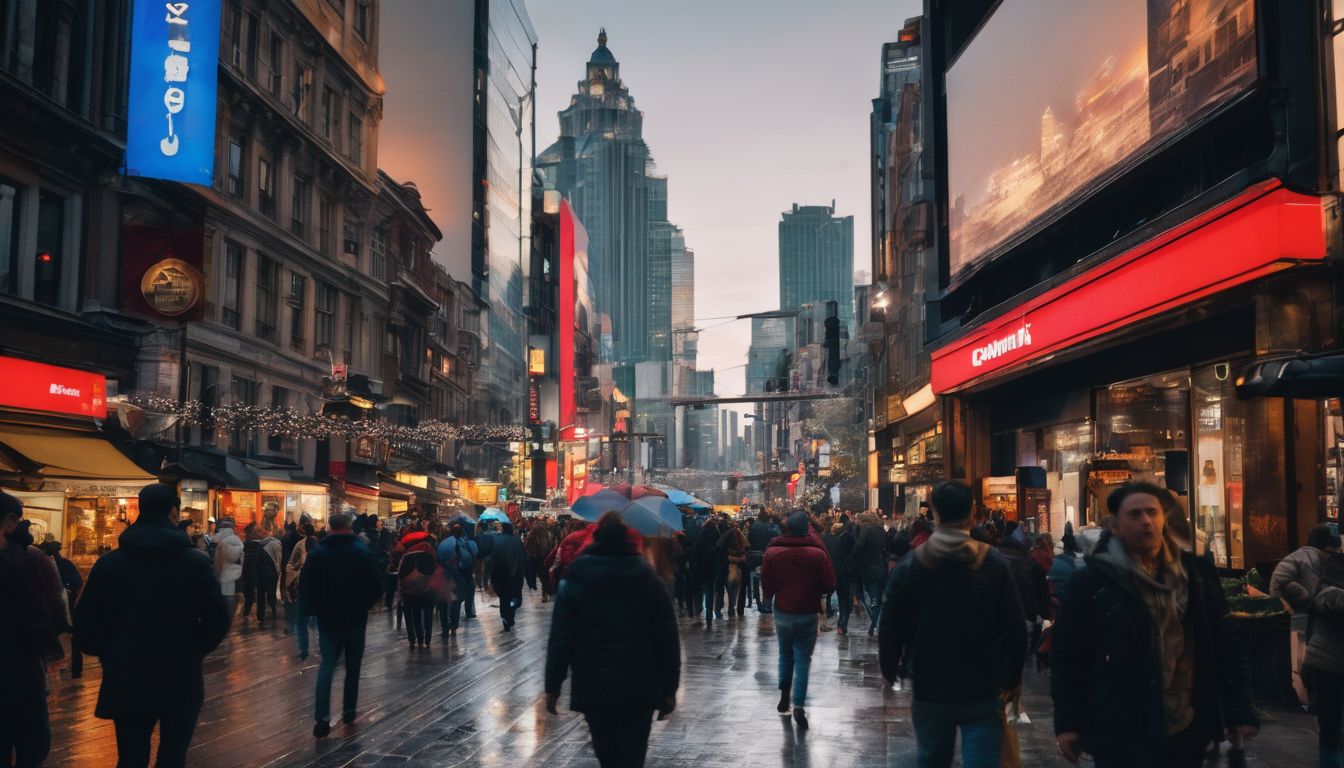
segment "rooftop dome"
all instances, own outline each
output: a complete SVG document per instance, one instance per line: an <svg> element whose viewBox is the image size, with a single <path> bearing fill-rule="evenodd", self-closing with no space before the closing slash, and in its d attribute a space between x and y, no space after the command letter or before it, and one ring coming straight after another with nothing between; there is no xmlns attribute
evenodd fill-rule
<svg viewBox="0 0 1344 768"><path fill-rule="evenodd" d="M617 63L613 55L607 47L607 36L604 28L601 28L598 38L598 46L593 52L590 58L589 64L608 65L614 65Z"/></svg>

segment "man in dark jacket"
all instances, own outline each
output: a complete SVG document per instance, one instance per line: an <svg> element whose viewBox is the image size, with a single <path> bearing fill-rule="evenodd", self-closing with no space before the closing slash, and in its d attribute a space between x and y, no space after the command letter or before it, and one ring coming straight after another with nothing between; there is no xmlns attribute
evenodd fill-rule
<svg viewBox="0 0 1344 768"><path fill-rule="evenodd" d="M717 544L723 533L717 518L710 516L701 526L691 553L691 567L695 574L695 580L700 589L697 598L704 610L706 630L712 628L716 607L716 591L719 568L720 554Z"/></svg>
<svg viewBox="0 0 1344 768"><path fill-rule="evenodd" d="M846 576L850 569L850 560L854 545L854 536L850 528L842 523L834 523L825 544L837 577L835 592L838 612L836 630L839 635L847 635L849 619L852 609L852 594L849 587L849 582Z"/></svg>
<svg viewBox="0 0 1344 768"><path fill-rule="evenodd" d="M321 661L316 683L314 737L325 737L330 731L330 693L336 666L343 653L345 657L342 721L348 725L355 721L360 671L365 644L365 632L368 613L382 593L380 568L374 555L352 531L352 515L342 512L333 514L328 519L329 532L307 556L301 572L299 586L303 610L317 620Z"/></svg>
<svg viewBox="0 0 1344 768"><path fill-rule="evenodd" d="M962 762L968 768L998 766L1000 761L1003 702L1020 681L1027 643L1017 589L1002 554L970 537L971 489L965 485L951 480L934 488L931 505L938 524L929 539L895 567L886 589L879 639L879 660L884 677L893 683L907 671L913 671L913 721L920 767L951 766L958 728L962 735Z"/></svg>
<svg viewBox="0 0 1344 768"><path fill-rule="evenodd" d="M761 570L763 600L775 602L774 619L779 655L779 687L782 693L777 710L786 715L792 702L794 718L801 730L809 727L804 710L811 657L815 646L821 598L836 588L836 577L830 558L821 542L811 531L806 513L798 511L788 517L786 533L772 542L765 554Z"/></svg>
<svg viewBox="0 0 1344 768"><path fill-rule="evenodd" d="M779 526L774 523L766 510L762 509L757 518L750 527L747 534L748 541L747 570L743 577L750 583L751 595L757 602L758 611L763 614L771 614L772 608L769 602L761 600L759 580L759 569L763 561L765 552L771 542L781 534Z"/></svg>
<svg viewBox="0 0 1344 768"><path fill-rule="evenodd" d="M887 574L885 550L886 537L880 519L870 511L859 515L859 525L850 561L851 592L863 599L869 618L869 636L873 635L877 628Z"/></svg>
<svg viewBox="0 0 1344 768"><path fill-rule="evenodd" d="M0 491L0 617L0 700L0 755L7 767L12 752L18 767L29 768L40 765L50 752L51 738L43 661L51 659L59 648L58 633L66 628L63 588L55 565L42 551L33 546L21 502L16 498Z"/></svg>
<svg viewBox="0 0 1344 768"><path fill-rule="evenodd" d="M75 613L75 637L82 650L100 658L103 676L94 716L114 719L119 766L148 766L150 758L151 735L157 722L160 730L157 766L183 766L204 695L202 659L221 642L229 626L231 606L222 594L209 557L192 546L189 536L177 528L180 503L174 487L156 482L140 490L138 520L121 534L118 548L102 556L94 565Z"/></svg>
<svg viewBox="0 0 1344 768"><path fill-rule="evenodd" d="M515 623L516 612L521 603L527 558L527 553L521 540L514 534L512 524L504 523L501 527L501 531L493 536L493 553L491 557L490 582L499 600L499 608L504 630L511 631Z"/></svg>
<svg viewBox="0 0 1344 768"><path fill-rule="evenodd" d="M76 605L83 586L83 579L76 565L70 560L61 555L62 543L53 540L43 543L39 548L50 556L56 567L66 594L66 604L72 608ZM83 662L83 655L72 635L70 654L70 670L72 679L82 678Z"/></svg>
<svg viewBox="0 0 1344 768"><path fill-rule="evenodd" d="M570 709L585 714L599 763L605 767L631 768L643 766L654 711L662 720L675 709L680 672L680 649L675 610L664 582L632 544L628 529L615 513L607 513L599 523L591 546L576 560L557 590L547 653L545 673L546 710L555 715L562 684L569 670L573 671Z"/></svg>
<svg viewBox="0 0 1344 768"><path fill-rule="evenodd" d="M1083 752L1092 755L1098 766L1200 766L1208 744L1221 738L1226 727L1235 746L1259 729L1251 697L1249 663L1238 636L1226 622L1226 601L1211 563L1179 549L1166 526L1168 514L1180 511L1169 491L1153 484L1136 482L1118 487L1106 500L1113 521L1084 568L1074 575L1054 628L1052 678L1057 744L1064 757L1077 765Z"/></svg>

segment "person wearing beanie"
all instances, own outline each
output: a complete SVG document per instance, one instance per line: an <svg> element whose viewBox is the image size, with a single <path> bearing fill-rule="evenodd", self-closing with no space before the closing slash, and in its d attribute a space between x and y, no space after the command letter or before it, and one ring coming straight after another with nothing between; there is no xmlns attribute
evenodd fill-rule
<svg viewBox="0 0 1344 768"><path fill-rule="evenodd" d="M1317 591L1317 585L1329 556L1340 551L1340 536L1332 532L1328 524L1322 523L1308 530L1306 545L1285 556L1274 569L1269 586L1270 595L1281 598L1292 614L1290 622L1290 654L1293 688L1301 705L1305 708L1310 701L1308 687L1303 678L1302 662L1307 646L1307 638L1312 605Z"/></svg>
<svg viewBox="0 0 1344 768"><path fill-rule="evenodd" d="M786 716L792 703L794 719L801 730L808 727L805 704L811 658L815 645L822 598L836 588L836 575L830 558L824 546L811 530L808 518L804 512L796 511L786 519L785 534L771 542L765 553L761 569L762 599L768 603L774 601L774 619L779 655L779 685L781 696L777 709Z"/></svg>
<svg viewBox="0 0 1344 768"><path fill-rule="evenodd" d="M139 493L139 518L119 537L118 548L100 557L93 567L75 613L75 639L83 652L100 657L103 675L94 715L114 721L119 765L149 765L152 730L159 728L158 766L183 766L204 697L202 659L220 643L229 628L231 612L207 556L193 546L188 535L179 529L180 502L174 486L154 482Z"/></svg>
<svg viewBox="0 0 1344 768"><path fill-rule="evenodd" d="M605 768L644 766L654 712L661 721L674 711L680 678L681 654L675 608L664 581L640 553L637 538L616 513L608 513L597 523L591 543L573 563L556 591L545 665L545 707L555 716L563 682L572 671L570 709L584 714L599 764Z"/></svg>

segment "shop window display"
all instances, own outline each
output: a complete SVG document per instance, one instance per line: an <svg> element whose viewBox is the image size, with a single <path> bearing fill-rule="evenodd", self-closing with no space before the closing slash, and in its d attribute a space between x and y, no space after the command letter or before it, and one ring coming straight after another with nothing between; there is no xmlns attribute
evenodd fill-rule
<svg viewBox="0 0 1344 768"><path fill-rule="evenodd" d="M138 518L138 498L101 497L69 498L66 508L65 554L83 571L89 570L99 556L116 548L121 533Z"/></svg>
<svg viewBox="0 0 1344 768"><path fill-rule="evenodd" d="M1106 514L1105 500L1114 487L1133 480L1144 480L1158 483L1175 491L1184 504L1189 489L1182 482L1168 483L1185 476L1189 462L1189 441L1188 437L1190 378L1187 371L1175 371L1114 384L1098 390L1096 394L1095 453L1088 468L1085 499L1087 524L1097 524Z"/></svg>
<svg viewBox="0 0 1344 768"><path fill-rule="evenodd" d="M1344 435L1344 416L1339 399L1330 399L1322 403L1323 425L1322 431L1323 445L1323 476L1321 480L1320 513L1328 521L1338 521L1340 512L1341 484L1344 480Z"/></svg>
<svg viewBox="0 0 1344 768"><path fill-rule="evenodd" d="M1194 524L1195 552L1201 554L1209 553L1217 567L1244 568L1244 450L1246 422L1243 405L1236 397L1228 366L1221 365L1196 370L1192 377L1192 404L1196 434L1195 460L1192 464L1190 504Z"/></svg>

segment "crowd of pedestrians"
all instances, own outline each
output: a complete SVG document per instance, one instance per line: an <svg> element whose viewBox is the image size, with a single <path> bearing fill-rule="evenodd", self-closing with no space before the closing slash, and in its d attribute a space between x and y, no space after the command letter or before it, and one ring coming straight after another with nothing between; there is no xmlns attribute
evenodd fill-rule
<svg viewBox="0 0 1344 768"><path fill-rule="evenodd" d="M332 512L321 529L307 516L275 532L221 518L205 535L190 536L173 486L152 483L140 493L138 518L84 578L54 543L34 547L19 500L0 493L0 614L15 620L0 623L0 750L8 765L39 766L51 750L44 666L65 654L59 635L70 632L71 676L80 675L82 653L98 657L103 675L94 716L114 721L120 766L149 765L152 732L159 729L157 766L183 765L204 697L203 659L222 642L232 621L279 622L305 660L315 628L320 659L313 694L314 737L331 733L331 690L339 668L344 671L340 718L350 728L356 722L368 618L381 605L414 652L432 644L435 622L445 642L476 616L477 592L496 599L503 632L513 632L526 592L553 604L546 649L544 705L554 715L568 678L571 709L583 715L602 766L643 766L653 720L667 718L677 706L682 656L679 617L707 631L752 611L775 634L780 714L805 731L812 655L823 632L875 634L881 674L893 687L909 683L918 766L950 766L958 744L963 766L1021 765L1013 725L1031 722L1020 704L1028 659L1049 675L1057 747L1075 765L1088 754L1097 766L1199 766L1226 740L1237 755L1260 725L1252 702L1249 659L1229 621L1226 597L1210 562L1191 553L1176 497L1158 485L1134 481L1113 490L1092 547L1068 525L1057 543L976 506L969 486L946 481L935 488L915 519L891 522L872 512L759 510L736 516L686 512L683 529L668 537L642 537L611 512L597 523L536 517L500 524L404 519L394 526L376 517ZM1292 610L1293 682L1317 717L1321 766L1344 766L1344 562L1338 534L1321 525L1275 570L1269 590Z"/></svg>

